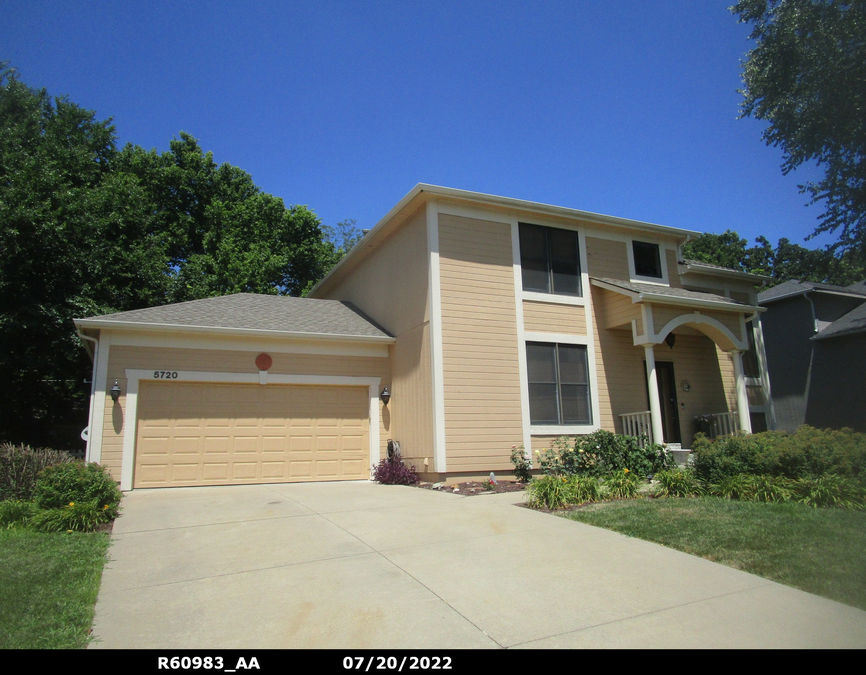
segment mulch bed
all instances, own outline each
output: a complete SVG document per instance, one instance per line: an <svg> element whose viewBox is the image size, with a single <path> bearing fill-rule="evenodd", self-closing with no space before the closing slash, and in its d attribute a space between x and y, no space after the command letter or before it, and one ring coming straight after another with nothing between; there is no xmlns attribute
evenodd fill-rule
<svg viewBox="0 0 866 675"><path fill-rule="evenodd" d="M525 484L514 481L498 480L493 489L487 489L488 485L486 481L472 481L446 485L441 483L420 482L416 487L466 496L471 496L487 494L493 494L509 492L522 492L525 488Z"/></svg>

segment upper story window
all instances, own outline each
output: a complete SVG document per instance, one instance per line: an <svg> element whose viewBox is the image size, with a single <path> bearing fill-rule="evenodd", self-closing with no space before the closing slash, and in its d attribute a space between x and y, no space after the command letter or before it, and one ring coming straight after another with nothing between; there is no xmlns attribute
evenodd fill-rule
<svg viewBox="0 0 866 675"><path fill-rule="evenodd" d="M519 228L520 249L523 289L527 291L578 296L582 295L579 255L578 234L574 231L520 223Z"/></svg>
<svg viewBox="0 0 866 675"><path fill-rule="evenodd" d="M758 379L760 376L760 371L755 338L754 333L754 323L749 321L746 325L746 334L748 342L748 351L743 353L743 365L745 377Z"/></svg>
<svg viewBox="0 0 866 675"><path fill-rule="evenodd" d="M657 244L637 241L633 241L632 245L635 273L638 276L662 279L663 277L659 245Z"/></svg>

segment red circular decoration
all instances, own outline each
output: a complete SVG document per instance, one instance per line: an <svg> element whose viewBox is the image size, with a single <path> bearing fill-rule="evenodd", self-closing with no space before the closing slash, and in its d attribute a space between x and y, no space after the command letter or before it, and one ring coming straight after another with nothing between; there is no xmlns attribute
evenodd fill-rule
<svg viewBox="0 0 866 675"><path fill-rule="evenodd" d="M255 358L255 363L259 370L267 371L272 365L272 359L269 355L265 353L261 353Z"/></svg>

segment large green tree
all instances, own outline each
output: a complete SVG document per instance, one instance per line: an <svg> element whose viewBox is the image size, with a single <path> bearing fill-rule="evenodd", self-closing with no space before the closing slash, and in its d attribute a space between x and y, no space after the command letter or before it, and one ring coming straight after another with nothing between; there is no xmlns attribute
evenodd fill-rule
<svg viewBox="0 0 866 675"><path fill-rule="evenodd" d="M764 236L757 237L754 246L749 247L747 240L741 239L737 232L729 230L721 234L705 233L696 239L686 243L683 248L683 257L769 277L773 285L789 280L811 281L845 286L866 278L866 268L850 253L838 256L826 249L808 249L783 238L779 240L775 249Z"/></svg>
<svg viewBox="0 0 866 675"><path fill-rule="evenodd" d="M247 173L228 164L217 165L192 137L182 133L164 154L130 145L117 151L113 126L66 99L24 85L13 70L0 63L0 382L0 440L66 448L81 447L78 434L86 423L91 365L75 332L71 319L241 291L298 295L323 275L342 253L332 243L323 241L319 218L304 206L285 207L282 200L262 192Z"/></svg>
<svg viewBox="0 0 866 675"><path fill-rule="evenodd" d="M75 334L71 318L110 311L118 307L144 306L160 300L164 274L164 241L150 229L146 197L134 178L110 171L114 152L114 129L108 121L96 121L94 114L62 98L53 99L44 91L31 90L8 67L0 70L0 299L0 440L23 441L67 447L73 446L85 416L88 387L83 380L90 375L88 359Z"/></svg>
<svg viewBox="0 0 866 675"><path fill-rule="evenodd" d="M824 202L825 209L816 233L838 231L837 252L849 251L866 261L866 75L866 0L740 0L731 9L741 22L752 24L751 38L756 43L743 64L742 115L769 122L762 138L770 145L781 147L784 152L782 169L785 174L805 164L816 164L824 170L824 179L800 187L811 195L811 203Z"/></svg>

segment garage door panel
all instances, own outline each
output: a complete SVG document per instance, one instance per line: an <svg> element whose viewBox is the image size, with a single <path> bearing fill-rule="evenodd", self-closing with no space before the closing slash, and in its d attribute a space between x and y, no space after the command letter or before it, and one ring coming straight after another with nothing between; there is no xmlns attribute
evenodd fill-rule
<svg viewBox="0 0 866 675"><path fill-rule="evenodd" d="M369 433L368 424L369 397L367 388L287 385L245 385L143 382L140 390L134 486L139 487L350 479L369 478Z"/></svg>

